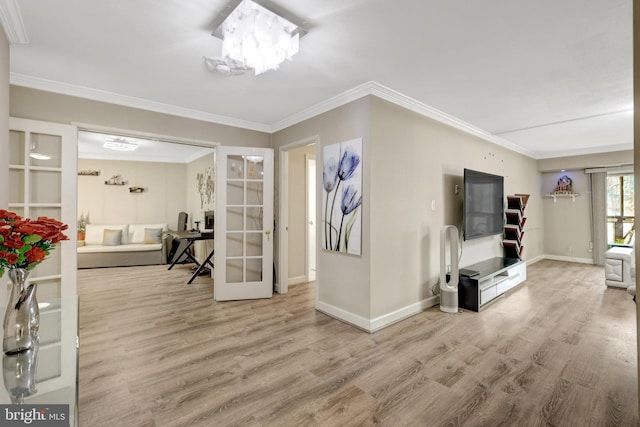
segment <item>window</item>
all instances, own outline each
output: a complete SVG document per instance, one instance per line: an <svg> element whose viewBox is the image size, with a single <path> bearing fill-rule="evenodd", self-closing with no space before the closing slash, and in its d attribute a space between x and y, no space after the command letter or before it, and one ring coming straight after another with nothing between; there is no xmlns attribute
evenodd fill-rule
<svg viewBox="0 0 640 427"><path fill-rule="evenodd" d="M609 245L633 245L634 241L634 176L631 174L619 175L607 175L607 233Z"/></svg>

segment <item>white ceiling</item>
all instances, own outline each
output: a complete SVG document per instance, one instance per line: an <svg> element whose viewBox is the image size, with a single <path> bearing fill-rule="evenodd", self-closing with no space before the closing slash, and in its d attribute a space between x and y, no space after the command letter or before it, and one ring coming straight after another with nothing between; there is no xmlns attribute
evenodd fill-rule
<svg viewBox="0 0 640 427"><path fill-rule="evenodd" d="M94 159L175 163L189 163L215 151L210 148L142 138L135 138L94 132L82 131L78 131L78 157L82 159ZM134 151L117 151L103 146L106 140L120 139L138 146Z"/></svg>
<svg viewBox="0 0 640 427"><path fill-rule="evenodd" d="M481 1L401 0L288 0L258 1L266 6L282 8L301 19L309 33L300 40L300 52L276 71L254 75L228 76L210 73L201 57L220 55L221 41L211 36L213 19L222 11L228 0L141 0L119 1L89 0L21 0L18 4L30 43L11 45L11 83L79 95L271 132L296 114L371 80L513 144L536 159L633 148L632 50L632 0L493 0Z"/></svg>

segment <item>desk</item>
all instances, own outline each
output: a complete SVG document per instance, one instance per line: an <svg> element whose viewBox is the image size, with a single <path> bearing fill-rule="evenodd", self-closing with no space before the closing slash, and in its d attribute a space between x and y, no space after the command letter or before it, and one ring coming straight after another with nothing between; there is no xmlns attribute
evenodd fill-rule
<svg viewBox="0 0 640 427"><path fill-rule="evenodd" d="M26 405L47 405L60 404L69 406L69 426L77 426L78 400L78 297L68 297L63 299L40 300L40 313L39 346L33 350L9 356L3 354L3 377L4 387L0 387L0 404L8 404L22 402ZM4 308L0 308L0 315L4 318Z"/></svg>
<svg viewBox="0 0 640 427"><path fill-rule="evenodd" d="M205 233L184 231L169 231L168 234L170 234L176 239L181 240L185 240L188 242L182 252L175 257L174 260L168 269L171 270L177 262L183 255L187 257L187 259L196 264L197 268L196 270L188 282L190 285L194 279L198 276L207 265L209 265L214 268L211 258L213 257L214 252L213 248L202 263L201 263L192 255L190 249L196 241L210 240L214 240L214 232L209 232Z"/></svg>

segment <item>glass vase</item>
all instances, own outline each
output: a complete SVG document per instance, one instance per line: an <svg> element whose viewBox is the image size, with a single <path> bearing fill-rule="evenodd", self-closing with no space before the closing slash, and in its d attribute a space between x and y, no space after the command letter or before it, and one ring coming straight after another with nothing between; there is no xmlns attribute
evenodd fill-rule
<svg viewBox="0 0 640 427"><path fill-rule="evenodd" d="M4 321L3 352L6 354L14 354L33 349L37 338L37 334L39 327L39 310L36 295L36 284L25 285L30 271L20 268L8 269L8 276L10 281L11 289L5 314Z"/></svg>

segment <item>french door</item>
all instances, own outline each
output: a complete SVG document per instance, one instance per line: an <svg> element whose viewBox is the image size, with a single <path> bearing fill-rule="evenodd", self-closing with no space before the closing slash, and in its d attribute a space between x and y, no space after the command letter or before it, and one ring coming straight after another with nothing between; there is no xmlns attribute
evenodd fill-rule
<svg viewBox="0 0 640 427"><path fill-rule="evenodd" d="M273 149L220 146L217 150L216 159L216 193L214 293L214 297L216 301L269 298L273 293Z"/></svg>
<svg viewBox="0 0 640 427"><path fill-rule="evenodd" d="M36 267L31 274L30 280L38 282L38 295L39 299L54 298L76 295L76 254L77 134L77 129L73 126L10 117L9 125L9 210L15 212L20 216L34 219L41 215L56 219L68 224L69 228L66 233L70 240L61 242L48 258Z"/></svg>

